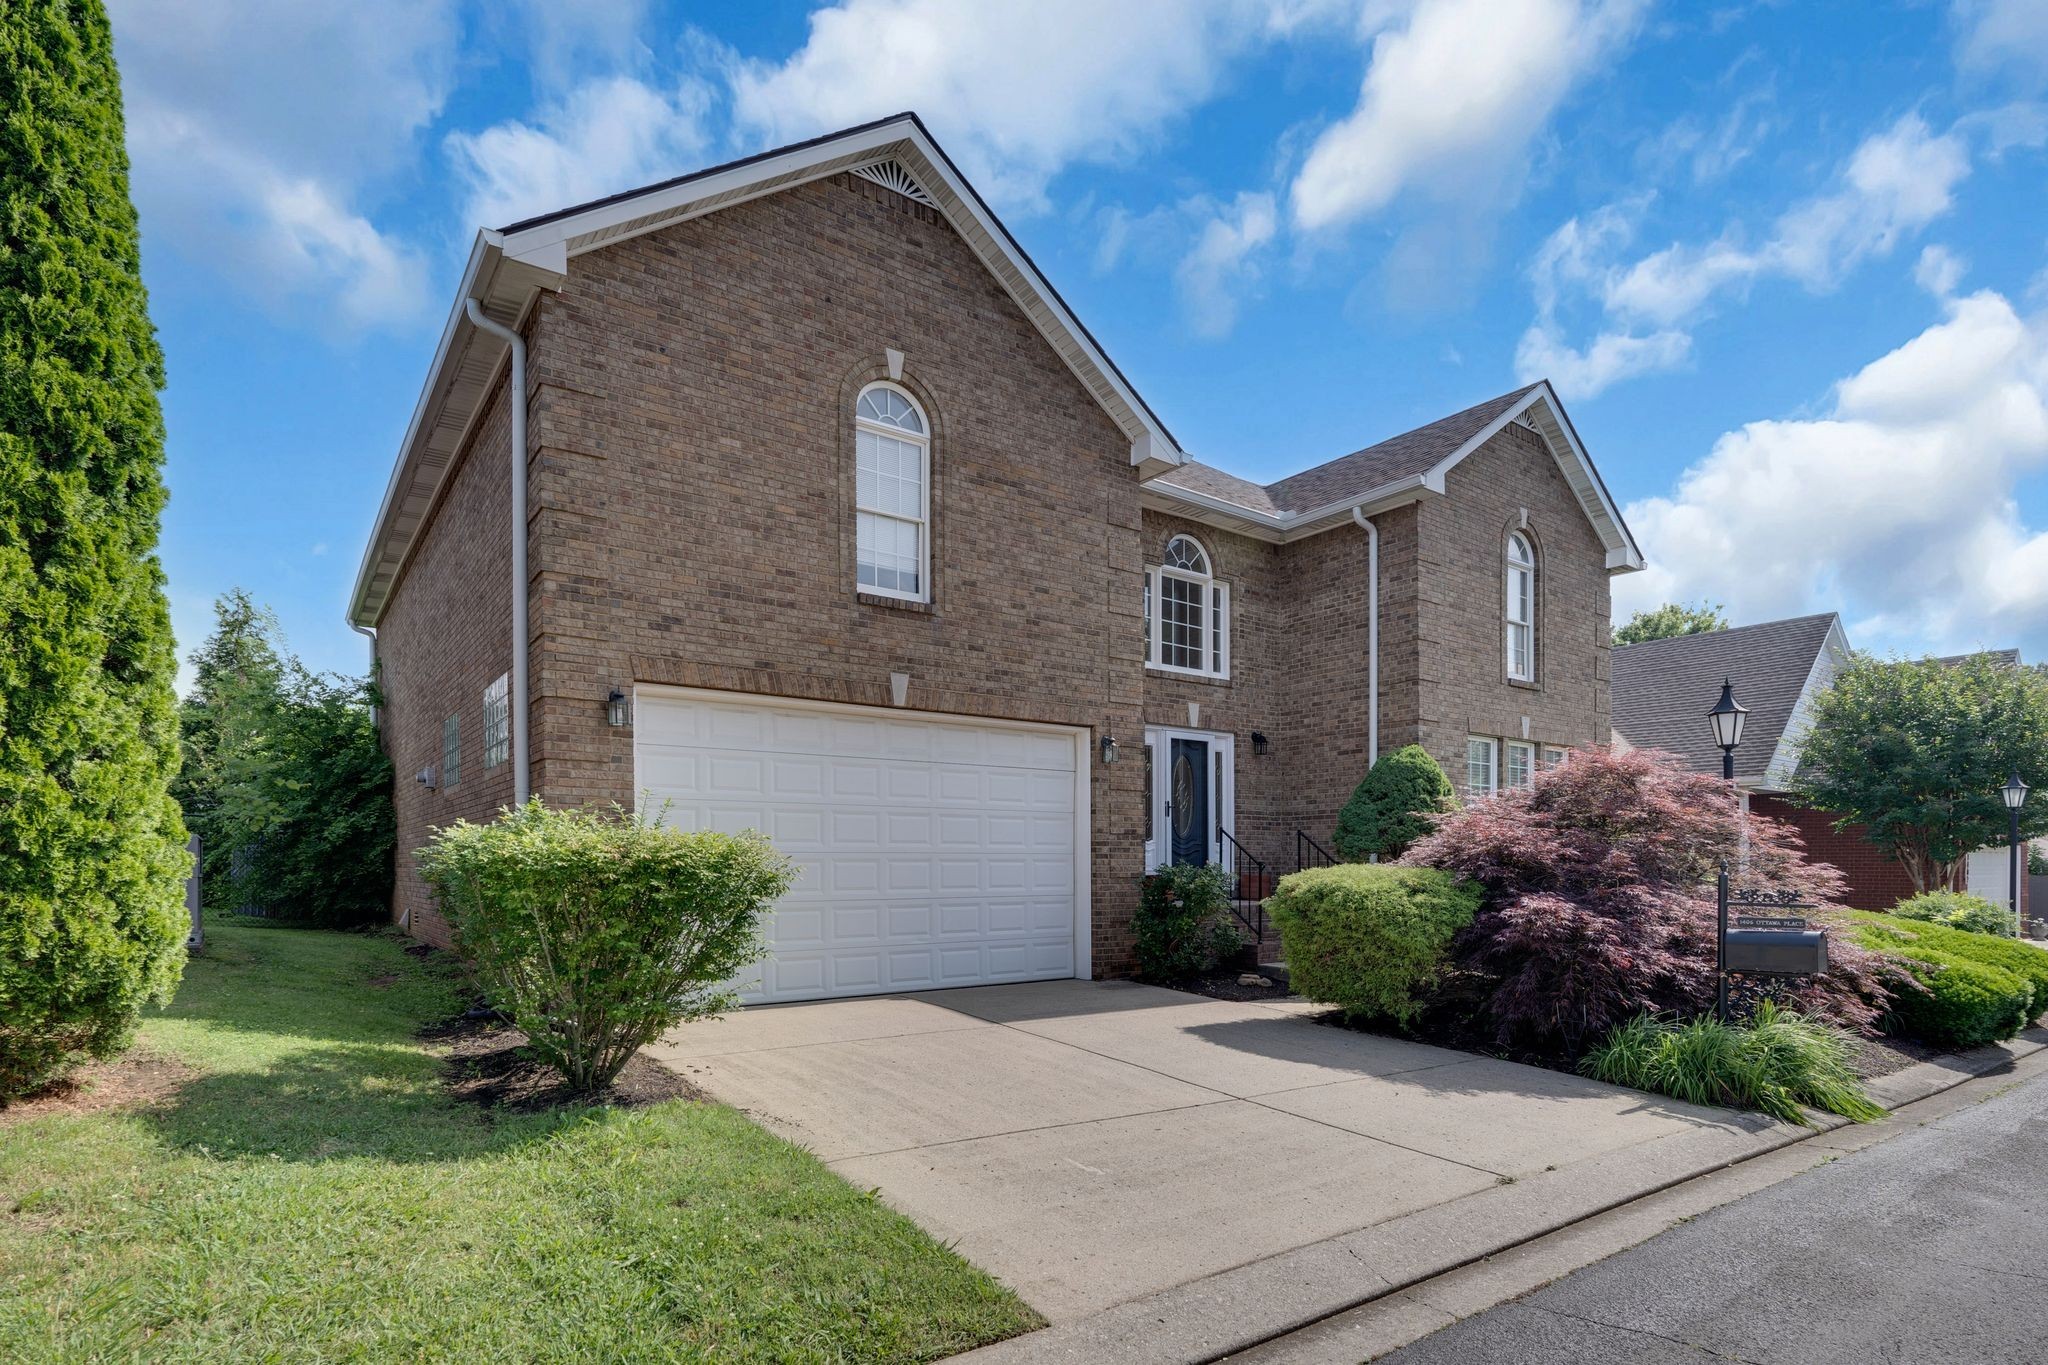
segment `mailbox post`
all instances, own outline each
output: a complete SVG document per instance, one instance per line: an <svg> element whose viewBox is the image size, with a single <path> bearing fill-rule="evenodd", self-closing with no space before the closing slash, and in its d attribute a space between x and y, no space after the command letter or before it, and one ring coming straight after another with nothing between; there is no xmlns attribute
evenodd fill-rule
<svg viewBox="0 0 2048 1365"><path fill-rule="evenodd" d="M1729 976L1751 978L1788 978L1823 974L1828 968L1827 930L1812 927L1800 912L1812 908L1791 893L1730 893L1725 864L1717 879L1718 914L1716 1016L1722 1023L1730 1022ZM1731 904L1740 912L1730 927Z"/></svg>

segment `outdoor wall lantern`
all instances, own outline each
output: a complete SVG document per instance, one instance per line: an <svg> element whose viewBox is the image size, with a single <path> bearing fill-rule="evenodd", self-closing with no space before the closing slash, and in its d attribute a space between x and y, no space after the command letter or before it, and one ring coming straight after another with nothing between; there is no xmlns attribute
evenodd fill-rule
<svg viewBox="0 0 2048 1365"><path fill-rule="evenodd" d="M614 728L624 727L629 721L629 703L625 693L619 687L613 687L608 694L606 713L608 725Z"/></svg>
<svg viewBox="0 0 2048 1365"><path fill-rule="evenodd" d="M2010 906L2014 919L2014 933L2016 938L2025 937L2020 908L2019 880L2021 873L2020 848L2020 813L2030 789L2015 769L2001 793L2009 815L2010 877L2009 892Z"/></svg>
<svg viewBox="0 0 2048 1365"><path fill-rule="evenodd" d="M1112 736L1105 736L1101 739L1099 747L1101 762L1106 765L1112 765L1118 762L1119 758L1118 741Z"/></svg>
<svg viewBox="0 0 2048 1365"><path fill-rule="evenodd" d="M1269 742L1266 736L1261 732L1254 730L1250 735L1254 756L1263 756L1268 752Z"/></svg>
<svg viewBox="0 0 2048 1365"><path fill-rule="evenodd" d="M1741 741L1747 710L1733 699L1731 681L1724 678L1724 687L1719 700L1708 714L1716 743L1723 751L1723 778L1730 781L1734 780L1734 751Z"/></svg>

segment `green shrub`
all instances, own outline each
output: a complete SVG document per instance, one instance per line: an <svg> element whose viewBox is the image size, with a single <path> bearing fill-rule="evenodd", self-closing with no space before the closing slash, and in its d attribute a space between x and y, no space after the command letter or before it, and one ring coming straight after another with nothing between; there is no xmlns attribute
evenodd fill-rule
<svg viewBox="0 0 2048 1365"><path fill-rule="evenodd" d="M1306 999L1339 1006L1349 1013L1383 1015L1404 1023L1412 1019L1443 972L1453 936L1470 923L1482 900L1479 888L1435 869L1348 864L1296 872L1282 879L1267 907L1280 929L1292 987Z"/></svg>
<svg viewBox="0 0 2048 1365"><path fill-rule="evenodd" d="M1893 1003L1894 1025L1900 1033L1939 1045L1972 1046L2013 1036L2048 1006L2048 950L2006 938L1858 911L1851 916L1856 942L1897 960L1914 985L1902 985Z"/></svg>
<svg viewBox="0 0 2048 1365"><path fill-rule="evenodd" d="M1690 1103L1757 1110L1791 1122L1809 1124L1802 1105L1867 1123L1885 1112L1868 1098L1851 1066L1852 1046L1844 1032L1765 1000L1747 1024L1723 1024L1709 1014L1686 1022L1645 1014L1619 1026L1580 1060L1581 1072L1602 1081L1665 1094Z"/></svg>
<svg viewBox="0 0 2048 1365"><path fill-rule="evenodd" d="M0 1100L44 1086L81 1058L109 1056L129 1042L145 1003L167 1001L184 967L186 832L167 788L178 763L174 647L157 548L163 491L162 358L147 311L112 35L103 4L24 0L0 9L0 394Z"/></svg>
<svg viewBox="0 0 2048 1365"><path fill-rule="evenodd" d="M1956 929L1986 934L2010 935L2014 921L2008 910L1984 898L1966 893L1944 890L1921 893L1902 900L1889 912L1897 918L1937 924Z"/></svg>
<svg viewBox="0 0 2048 1365"><path fill-rule="evenodd" d="M1229 878L1221 868L1211 865L1168 864L1143 879L1135 927L1136 951L1140 978L1153 981L1180 980L1207 973L1246 945L1231 918Z"/></svg>
<svg viewBox="0 0 2048 1365"><path fill-rule="evenodd" d="M489 997L527 1034L534 1053L581 1092L609 1084L637 1049L680 1022L727 1010L736 1002L729 978L763 955L761 918L791 884L794 867L759 836L671 830L635 815L547 809L537 798L483 826L459 820L418 853L421 870Z"/></svg>
<svg viewBox="0 0 2048 1365"><path fill-rule="evenodd" d="M1332 840L1339 857L1360 862L1374 856L1395 858L1435 826L1428 816L1459 808L1450 780L1432 756L1419 745L1409 745L1381 757L1361 780L1339 815Z"/></svg>

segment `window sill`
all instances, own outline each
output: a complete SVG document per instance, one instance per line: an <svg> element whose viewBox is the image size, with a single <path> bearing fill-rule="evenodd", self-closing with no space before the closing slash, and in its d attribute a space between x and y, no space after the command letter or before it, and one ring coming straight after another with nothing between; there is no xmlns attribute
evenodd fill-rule
<svg viewBox="0 0 2048 1365"><path fill-rule="evenodd" d="M1543 690L1538 680L1508 678L1506 683L1511 687L1533 692L1539 692Z"/></svg>
<svg viewBox="0 0 2048 1365"><path fill-rule="evenodd" d="M928 601L920 601L857 590L856 599L858 604L928 615L935 615L935 605Z"/></svg>
<svg viewBox="0 0 2048 1365"><path fill-rule="evenodd" d="M1147 672L1165 677L1182 678L1190 681L1223 685L1227 685L1232 681L1228 674L1207 673L1148 663L1144 666Z"/></svg>

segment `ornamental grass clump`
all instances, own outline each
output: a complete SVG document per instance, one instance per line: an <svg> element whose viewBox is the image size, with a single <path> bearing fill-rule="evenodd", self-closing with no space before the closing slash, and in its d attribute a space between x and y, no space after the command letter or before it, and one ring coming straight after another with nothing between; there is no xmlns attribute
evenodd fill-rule
<svg viewBox="0 0 2048 1365"><path fill-rule="evenodd" d="M1531 786L1502 792L1442 818L1434 831L1411 848L1402 862L1441 869L1478 885L1482 908L1452 946L1452 967L1477 984L1478 1022L1502 1047L1571 1059L1639 1013L1695 1015L1712 1003L1715 983L1715 874L1723 862L1736 872L1738 890L1788 891L1821 908L1838 898L1842 877L1830 866L1807 862L1791 827L1753 814L1745 819L1730 783L1686 771L1670 754L1577 750L1568 763L1538 774ZM1882 961L1838 933L1830 942L1830 971L1801 985L1788 999L1803 1013L1857 1030L1871 1032L1890 1000ZM1809 911L1825 925L1836 921L1834 911Z"/></svg>
<svg viewBox="0 0 2048 1365"><path fill-rule="evenodd" d="M454 932L455 947L469 962L486 994L527 1035L532 1052L581 1093L600 1090L614 1079L636 1050L681 1022L721 1012L737 1004L731 978L764 955L761 920L794 879L793 865L759 835L680 831L630 813L548 809L537 798L485 825L459 821L418 852L420 866Z"/></svg>
<svg viewBox="0 0 2048 1365"><path fill-rule="evenodd" d="M1615 1028L1580 1060L1580 1072L1594 1079L1662 1094L1693 1104L1755 1110L1810 1127L1806 1107L1836 1114L1861 1123L1883 1117L1886 1111L1869 1099L1852 1067L1852 1047L1848 1036L1836 1028L1763 1000L1748 1023L1729 1025L1707 1014L1686 1021L1644 1013Z"/></svg>

